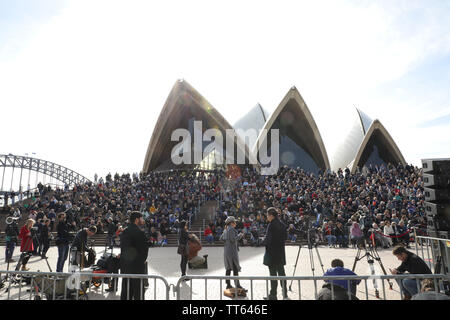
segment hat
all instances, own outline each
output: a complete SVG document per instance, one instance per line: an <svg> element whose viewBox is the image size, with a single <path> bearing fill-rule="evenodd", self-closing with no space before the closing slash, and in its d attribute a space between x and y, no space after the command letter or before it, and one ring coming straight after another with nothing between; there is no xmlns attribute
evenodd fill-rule
<svg viewBox="0 0 450 320"><path fill-rule="evenodd" d="M229 216L225 221L225 225L227 225L232 222L236 222L236 220L233 216Z"/></svg>

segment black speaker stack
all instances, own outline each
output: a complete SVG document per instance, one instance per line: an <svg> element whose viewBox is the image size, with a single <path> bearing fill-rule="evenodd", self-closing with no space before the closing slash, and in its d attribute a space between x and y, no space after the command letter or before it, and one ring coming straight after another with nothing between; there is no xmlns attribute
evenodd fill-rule
<svg viewBox="0 0 450 320"><path fill-rule="evenodd" d="M427 220L427 232L430 237L450 239L450 159L422 159L425 203L425 212Z"/></svg>

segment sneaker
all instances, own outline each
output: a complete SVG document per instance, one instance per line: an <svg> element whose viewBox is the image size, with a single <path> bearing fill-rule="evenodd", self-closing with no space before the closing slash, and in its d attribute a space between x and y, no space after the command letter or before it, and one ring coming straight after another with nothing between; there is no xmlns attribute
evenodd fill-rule
<svg viewBox="0 0 450 320"><path fill-rule="evenodd" d="M23 267L22 266L21 271L29 271L30 269L31 268Z"/></svg>
<svg viewBox="0 0 450 320"><path fill-rule="evenodd" d="M277 300L277 297L272 295L267 296L269 297L265 297L262 299L267 300Z"/></svg>

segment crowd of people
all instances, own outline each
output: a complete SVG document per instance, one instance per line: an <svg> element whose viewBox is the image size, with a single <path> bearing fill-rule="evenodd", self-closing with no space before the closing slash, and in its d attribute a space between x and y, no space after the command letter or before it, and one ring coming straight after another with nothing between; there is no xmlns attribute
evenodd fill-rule
<svg viewBox="0 0 450 320"><path fill-rule="evenodd" d="M179 171L153 172L146 175L140 174L109 175L102 179L68 188L54 190L40 185L39 190L29 202L16 204L9 212L14 219L26 217L26 223L19 232L17 228L11 232L14 223L8 224L6 258L11 260L13 248L9 246L14 237L22 239L21 251L40 255L45 258L52 231L57 231L58 260L56 272L61 272L68 254L68 243L83 253L87 245L87 238L96 233L107 233L109 246L114 247L116 238L120 236L122 252L133 245L134 237L138 237L142 247L167 244L167 235L171 233L178 234L182 276L186 276L186 264L193 266L192 254L189 250L188 241L198 242L197 253L201 248L201 241L188 231L188 223L195 219L200 205L210 200L217 201L218 207L215 217L204 229L204 240L210 243L220 240L225 243L224 258L226 275L238 275L240 268L237 247L249 239L251 245L266 247L264 262L273 276L284 276L285 255L284 248L286 241L295 242L299 236L315 243L324 242L333 247L357 246L362 239L385 248L397 246L394 252L404 264L391 273L408 271L411 254L402 246L408 247L413 227L418 234L426 232L426 220L421 170L412 166L371 166L352 175L348 170L335 172L321 171L316 176L298 168L281 167L276 175L263 176L253 167L239 168L238 174L223 170L207 171ZM347 272L340 260L335 260L327 274L340 274ZM416 293L407 282L399 284L406 295L410 297ZM271 291L267 299L276 299L277 281L271 281ZM142 285L129 283L132 293L137 297ZM135 261L131 259L123 267L134 274ZM283 298L287 298L286 282L281 281ZM207 267L205 256L199 259L198 267ZM330 283L323 286L323 297L327 297ZM235 287L245 294L246 290L236 280ZM28 255L22 263L22 270L26 270ZM76 231L75 240L69 236L69 231ZM139 274L145 269L139 261ZM227 289L233 288L228 280Z"/></svg>
<svg viewBox="0 0 450 320"><path fill-rule="evenodd" d="M107 233L110 246L114 245L119 233L125 228L131 211L141 211L146 225L146 233L152 246L167 244L167 234L178 232L182 220L193 221L200 205L208 200L217 200L219 204L214 220L209 222L203 233L204 240L211 243L220 239L228 216L236 216L236 230L247 235L240 240L240 245L260 246L268 223L263 212L271 206L280 210L280 219L287 227L288 241L295 242L300 237L316 242L325 242L331 247L344 247L354 245L371 230L373 241L381 247L387 248L399 243L408 244L414 226L421 236L426 232L426 217L424 213L423 183L420 169L409 165L370 166L363 171L352 174L348 170L335 172L325 171L315 175L298 168L281 167L276 175L262 176L254 167L239 169L239 174L228 180L226 171L179 171L153 172L146 175L140 174L117 174L74 187L54 190L40 185L39 192L34 195L31 202L24 205L17 203L11 210L15 217L25 216L36 221L39 231L47 222L49 231L55 231L57 213L65 212L67 221L75 231L83 227L96 226L98 233Z"/></svg>
<svg viewBox="0 0 450 320"><path fill-rule="evenodd" d="M388 248L400 243L408 244L414 227L417 234L424 235L426 231L426 217L424 210L423 182L421 176L421 169L408 165L404 166L400 164L396 166L370 166L363 171L351 174L349 170L334 172L322 172L317 175L309 174L303 170L285 167L281 168L276 175L262 176L254 170L248 169L243 171L240 179L223 186L220 199L220 207L215 220L209 223L213 239L219 239L224 227L226 216L231 215L237 218L237 230L248 234L252 245L259 245L268 223L263 213L268 207L276 207L280 212L280 219L288 228L288 241L295 242L299 236L306 238L311 237L314 242L325 242L331 247L345 247L356 244L363 236L370 236L377 246Z"/></svg>

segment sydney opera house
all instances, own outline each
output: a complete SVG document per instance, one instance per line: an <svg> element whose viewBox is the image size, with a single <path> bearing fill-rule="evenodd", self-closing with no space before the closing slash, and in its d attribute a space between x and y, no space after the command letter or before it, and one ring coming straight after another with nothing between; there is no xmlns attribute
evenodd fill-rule
<svg viewBox="0 0 450 320"><path fill-rule="evenodd" d="M173 87L162 109L153 131L147 150L142 172L195 168L210 169L221 165L234 164L247 164L259 167L264 166L260 158L260 149L264 146L268 155L278 152L279 166L297 167L313 173L325 170L335 171L347 168L353 173L370 165L406 164L404 157L386 129L378 119L373 119L357 108L354 113L353 125L333 155L329 156L313 116L298 90L294 87L290 88L273 113L269 114L259 103L233 125L228 122L206 99L184 80L178 80ZM223 143L220 150L210 148L211 143L202 139L209 129L215 130L216 134L208 134L210 141L215 141L219 135L228 143ZM173 139L173 134L176 129L183 129L186 134L195 139L187 139L181 144L177 138ZM192 161L176 164L173 160L174 153ZM272 137L273 129L278 129L277 136ZM273 141L277 142L276 148Z"/></svg>

